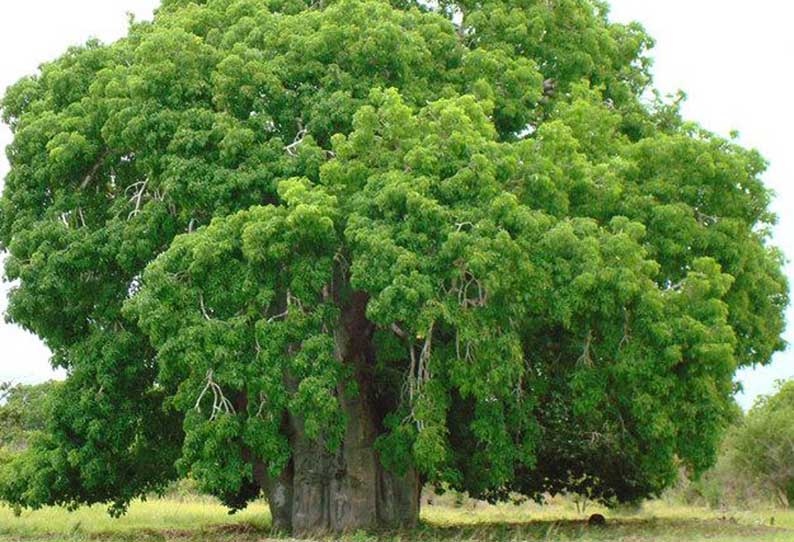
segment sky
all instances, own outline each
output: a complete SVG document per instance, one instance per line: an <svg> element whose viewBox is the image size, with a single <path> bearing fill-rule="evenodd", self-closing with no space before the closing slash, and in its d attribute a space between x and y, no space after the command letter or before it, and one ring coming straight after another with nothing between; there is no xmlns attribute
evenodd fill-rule
<svg viewBox="0 0 794 542"><path fill-rule="evenodd" d="M782 248L789 259L794 259L794 213L785 213L794 208L794 150L789 148L791 128L794 124L794 106L790 94L794 78L790 69L790 55L794 50L794 33L789 28L794 16L794 3L782 0L612 0L611 19L621 22L640 21L657 42L652 52L656 86L664 92L687 91L688 99L683 108L684 116L724 136L732 130L739 130L741 144L758 149L771 163L764 180L777 194L773 207L780 217L773 242ZM35 72L39 64L92 37L109 42L121 37L126 31L128 12L140 19L148 19L160 0L27 0L23 1L1 0L0 5L0 92L21 77ZM0 381L32 383L63 375L52 371L48 362L49 352L37 338L14 325L0 322ZM736 399L747 409L758 395L773 392L777 379L794 378L794 349L777 354L769 366L742 370L737 376L745 389ZM5 147L12 139L7 127L0 125L0 147ZM4 283L0 285L0 313L4 312L9 285ZM0 180L6 176L8 165L3 154L0 158ZM788 343L794 343L794 327L792 323L785 332ZM794 284L794 264L789 260L786 273ZM794 322L794 310L790 307L787 314L788 322Z"/></svg>

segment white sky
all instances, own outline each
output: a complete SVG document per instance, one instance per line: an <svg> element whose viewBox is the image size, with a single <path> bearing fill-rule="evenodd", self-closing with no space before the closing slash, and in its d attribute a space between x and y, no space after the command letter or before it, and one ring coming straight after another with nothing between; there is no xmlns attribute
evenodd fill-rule
<svg viewBox="0 0 794 542"><path fill-rule="evenodd" d="M733 129L739 130L743 144L759 149L772 163L765 180L778 194L774 207L780 218L775 240L791 260L794 256L794 214L785 213L794 207L794 153L789 147L791 128L794 124L794 107L791 99L792 79L790 56L794 51L794 33L789 29L794 16L794 3L783 0L612 0L612 18L619 21L639 20L658 42L654 51L656 86L667 93L682 88L690 97L684 108L685 116L718 133L726 134ZM41 62L54 58L71 45L79 44L92 36L110 42L125 34L128 12L148 19L159 0L0 0L0 91L21 77L34 72ZM37 382L54 376L48 362L48 352L38 339L15 326L0 322L0 381ZM758 394L772 392L775 380L794 377L794 352L790 349L776 357L770 366L741 372L739 376L746 390L738 399L747 408ZM5 310L8 284L0 284L0 313ZM10 134L5 126L0 126L0 147L10 143ZM4 178L9 166L3 154L0 158L0 178ZM790 326L785 337L794 344L794 326ZM794 266L790 262L786 271L794 284ZM794 320L794 310L789 308L788 321Z"/></svg>

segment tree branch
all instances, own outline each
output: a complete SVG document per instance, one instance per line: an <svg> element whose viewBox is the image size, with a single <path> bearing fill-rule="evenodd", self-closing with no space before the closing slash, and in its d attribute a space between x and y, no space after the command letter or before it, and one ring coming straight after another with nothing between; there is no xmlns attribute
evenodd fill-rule
<svg viewBox="0 0 794 542"><path fill-rule="evenodd" d="M97 160L82 182L79 188L82 190L86 188L92 181L94 177L110 154L110 150L105 150L102 154Z"/></svg>

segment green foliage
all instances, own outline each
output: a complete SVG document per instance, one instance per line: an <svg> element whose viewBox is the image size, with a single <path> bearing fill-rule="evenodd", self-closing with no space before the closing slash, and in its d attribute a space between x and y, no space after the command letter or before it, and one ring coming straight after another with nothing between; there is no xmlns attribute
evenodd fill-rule
<svg viewBox="0 0 794 542"><path fill-rule="evenodd" d="M760 156L682 120L675 103L641 101L650 84L648 49L653 43L639 26L611 24L602 3L584 0L441 3L437 9L409 1L341 0L309 5L300 0L168 0L152 22L132 24L127 37L111 45L87 42L10 88L2 103L3 117L13 129L9 172L0 205L0 246L7 250L6 277L19 281L10 298L8 317L42 337L69 374L45 434L0 476L0 497L18 505L110 503L120 512L130 500L188 474L234 509L254 498L253 462L260 461L276 476L292 455L285 420L298 419L307 436L330 450L340 446L346 422L339 407L340 394L373 393L383 463L397 471L416 466L425 480L489 499L563 491L580 492L609 502L634 500L659 492L674 480L680 463L698 472L708 466L730 414L735 368L765 362L783 346L780 336L788 294L779 251L769 245L769 193L759 179L766 165ZM366 296L368 320L375 326L370 374L374 390L358 390L337 344L341 308L353 295Z"/></svg>
<svg viewBox="0 0 794 542"><path fill-rule="evenodd" d="M750 500L772 501L789 508L794 502L794 474L791 469L794 459L794 381L783 383L775 394L761 397L747 414L737 421L728 434L720 450L720 457L716 467L705 476L705 480L696 485L697 489L714 503L734 502L745 503Z"/></svg>
<svg viewBox="0 0 794 542"><path fill-rule="evenodd" d="M32 438L39 432L45 430L53 407L52 403L54 391L60 386L60 382L50 381L41 384L31 385L4 383L0 385L0 437L0 450L12 453L20 452L28 447Z"/></svg>

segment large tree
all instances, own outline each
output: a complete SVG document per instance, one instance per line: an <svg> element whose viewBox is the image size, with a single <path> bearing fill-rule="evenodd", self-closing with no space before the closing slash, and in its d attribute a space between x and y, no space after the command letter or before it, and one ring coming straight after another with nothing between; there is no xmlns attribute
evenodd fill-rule
<svg viewBox="0 0 794 542"><path fill-rule="evenodd" d="M759 154L681 120L677 100L653 99L648 52L652 42L640 26L610 23L604 3L587 0L467 0L430 5L420 0L165 0L152 22L132 23L125 39L76 47L10 88L1 106L14 135L0 211L0 241L7 252L6 277L16 281L7 315L42 338L68 373L45 437L4 471L1 497L23 506L109 502L117 513L132 499L187 474L236 510L264 491L277 527L299 531L414 524L423 483L445 485L488 500L561 491L583 492L611 503L655 495L672 481L682 463L696 472L712 463L718 435L729 418L735 368L767 362L783 346L780 335L787 292L779 251L770 246L769 192L759 179L766 166Z"/></svg>

